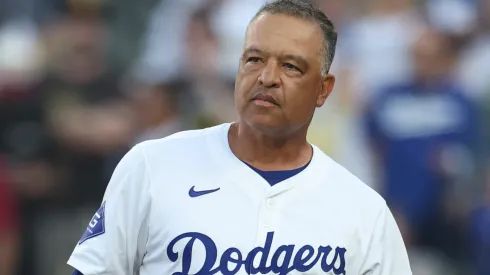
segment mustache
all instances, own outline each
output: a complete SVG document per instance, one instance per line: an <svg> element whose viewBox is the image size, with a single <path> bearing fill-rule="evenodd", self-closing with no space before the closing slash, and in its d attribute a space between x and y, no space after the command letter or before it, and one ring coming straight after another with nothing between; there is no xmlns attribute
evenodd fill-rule
<svg viewBox="0 0 490 275"><path fill-rule="evenodd" d="M266 101L279 106L279 102L275 96L269 93L263 92L257 92L252 96L251 101L255 100L259 100Z"/></svg>

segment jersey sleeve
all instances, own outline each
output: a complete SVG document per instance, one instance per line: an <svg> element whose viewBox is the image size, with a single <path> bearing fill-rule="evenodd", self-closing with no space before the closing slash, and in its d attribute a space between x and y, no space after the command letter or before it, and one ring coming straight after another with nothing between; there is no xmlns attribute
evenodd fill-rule
<svg viewBox="0 0 490 275"><path fill-rule="evenodd" d="M149 177L146 169L144 155L138 144L126 154L116 167L105 192L102 204L88 224L85 232L76 246L69 260L68 264L85 275L134 274L138 271L145 253L146 242L148 237L148 218L150 203L150 194Z"/></svg>
<svg viewBox="0 0 490 275"><path fill-rule="evenodd" d="M372 233L370 243L362 265L360 275L391 275L395 274L400 275L412 275L406 248L401 235L400 231L392 214L388 207L385 205L378 217Z"/></svg>

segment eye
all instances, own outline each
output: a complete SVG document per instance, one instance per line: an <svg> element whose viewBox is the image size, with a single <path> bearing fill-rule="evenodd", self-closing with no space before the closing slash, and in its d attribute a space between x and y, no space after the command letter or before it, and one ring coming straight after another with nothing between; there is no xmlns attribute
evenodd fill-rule
<svg viewBox="0 0 490 275"><path fill-rule="evenodd" d="M297 67L296 66L289 63L285 63L283 66L289 70L301 72L301 70Z"/></svg>
<svg viewBox="0 0 490 275"><path fill-rule="evenodd" d="M261 58L257 57L250 57L246 59L246 62L249 63L257 63L261 61Z"/></svg>

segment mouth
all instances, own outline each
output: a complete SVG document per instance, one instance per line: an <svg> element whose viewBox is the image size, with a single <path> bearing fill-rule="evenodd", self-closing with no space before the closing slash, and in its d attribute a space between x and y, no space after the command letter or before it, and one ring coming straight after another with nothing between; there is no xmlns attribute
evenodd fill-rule
<svg viewBox="0 0 490 275"><path fill-rule="evenodd" d="M264 94L258 94L254 97L253 97L252 101L255 105L263 107L270 107L279 106L275 98L270 95Z"/></svg>

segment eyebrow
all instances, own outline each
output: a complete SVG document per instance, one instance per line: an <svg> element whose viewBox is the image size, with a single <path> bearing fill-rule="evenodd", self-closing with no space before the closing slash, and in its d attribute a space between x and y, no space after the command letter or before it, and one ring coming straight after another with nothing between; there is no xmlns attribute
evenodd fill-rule
<svg viewBox="0 0 490 275"><path fill-rule="evenodd" d="M288 55L281 56L283 57L281 58L288 60L292 60L296 62L300 65L306 67L308 67L308 64L305 59L299 56L295 55L288 54Z"/></svg>
<svg viewBox="0 0 490 275"><path fill-rule="evenodd" d="M251 48L247 48L243 53L243 57L244 56L255 53L256 54L263 54L265 53L261 50L255 47L249 47Z"/></svg>
<svg viewBox="0 0 490 275"><path fill-rule="evenodd" d="M308 66L308 62L303 58L300 56L291 54L281 55L281 59L290 60L292 60L298 63L303 66L307 67ZM265 52L256 47L249 47L243 52L243 56L246 56L252 54L257 54L261 55L265 54Z"/></svg>

